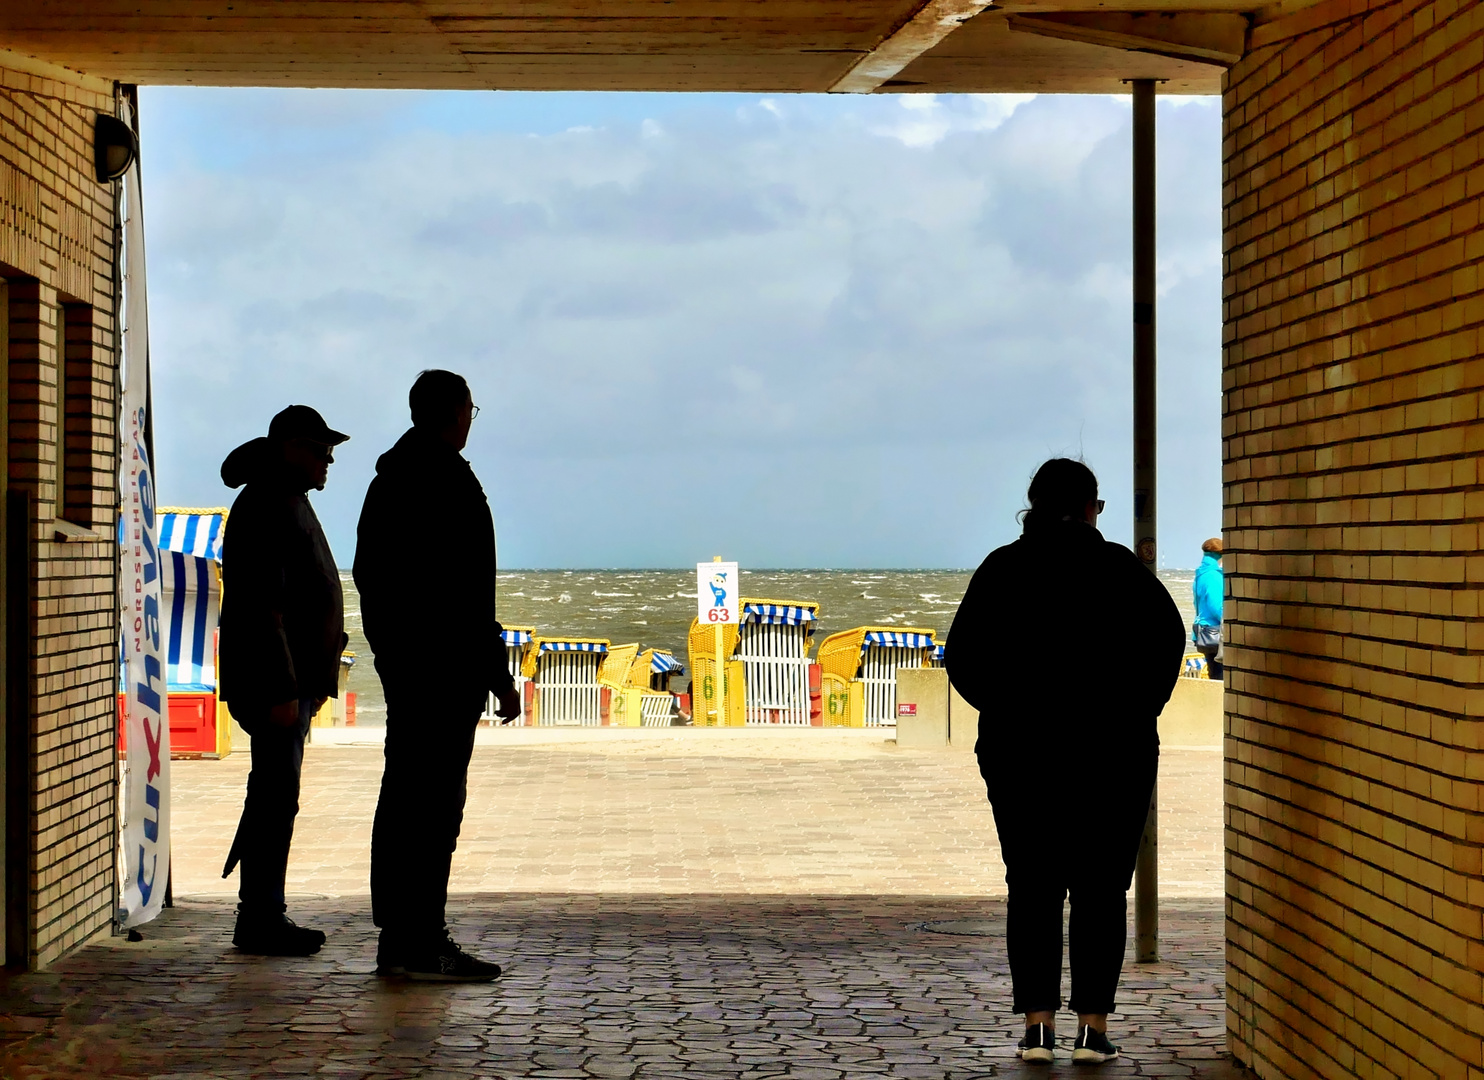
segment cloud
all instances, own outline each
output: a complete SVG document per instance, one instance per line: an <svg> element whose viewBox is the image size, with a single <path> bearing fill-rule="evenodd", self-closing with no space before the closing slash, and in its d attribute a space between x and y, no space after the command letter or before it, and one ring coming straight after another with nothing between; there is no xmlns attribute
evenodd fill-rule
<svg viewBox="0 0 1484 1080"><path fill-rule="evenodd" d="M1019 106L1034 99L1035 95L968 95L904 94L894 98L901 112L884 117L869 128L873 133L897 139L907 147L931 147L949 135L961 132L984 132L994 130L1010 117Z"/></svg>
<svg viewBox="0 0 1484 1080"><path fill-rule="evenodd" d="M737 95L495 95L147 89L143 99L151 303L162 498L211 506L230 496L215 477L221 458L289 401L307 401L352 435L316 503L340 561L351 560L357 509L377 457L406 426L406 386L426 366L464 370L483 409L468 453L492 494L505 561L512 565L679 565L724 548L753 565L970 565L1011 535L1028 473L1050 453L1084 453L1105 480L1110 537L1125 540L1129 449L1129 108L1117 99L960 97L760 98ZM1162 525L1174 566L1219 527L1220 112L1211 101L1160 110Z"/></svg>

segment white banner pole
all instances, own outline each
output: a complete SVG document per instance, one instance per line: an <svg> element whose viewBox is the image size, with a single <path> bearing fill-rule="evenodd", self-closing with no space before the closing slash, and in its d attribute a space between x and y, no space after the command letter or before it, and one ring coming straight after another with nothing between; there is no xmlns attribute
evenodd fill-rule
<svg viewBox="0 0 1484 1080"><path fill-rule="evenodd" d="M124 874L120 891L118 923L126 929L155 919L164 903L170 864L170 758L166 680L161 639L161 565L158 553L155 486L147 430L150 409L148 339L143 220L138 160L125 176L124 256L124 382L121 415L121 471L120 626L123 639L127 748L121 839Z"/></svg>

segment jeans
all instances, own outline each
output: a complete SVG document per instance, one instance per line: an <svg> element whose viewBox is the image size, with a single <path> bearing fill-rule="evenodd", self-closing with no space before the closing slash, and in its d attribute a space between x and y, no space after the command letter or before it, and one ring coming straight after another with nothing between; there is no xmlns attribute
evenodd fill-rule
<svg viewBox="0 0 1484 1080"><path fill-rule="evenodd" d="M1158 747L1145 754L1086 754L1057 766L1054 774L1028 767L1024 747L987 747L980 742L980 768L986 779L1007 872L1007 947L1012 978L1014 1013L1053 1011L1062 1006L1063 906L1070 896L1069 945L1072 1011L1086 1014L1112 1013L1128 935L1126 899L1157 774Z"/></svg>
<svg viewBox="0 0 1484 1080"><path fill-rule="evenodd" d="M398 939L414 947L440 940L446 929L445 911L452 856L460 832L467 791L467 774L479 719L486 700L486 693L433 697L418 693L397 693L388 686L385 765L372 832L370 877L373 923Z"/></svg>
<svg viewBox="0 0 1484 1080"><path fill-rule="evenodd" d="M270 723L264 710L245 710L238 718L250 735L251 766L243 812L223 876L228 876L237 860L241 868L239 895L243 915L273 918L284 913L286 868L298 809L305 740L313 713L313 700L301 699L298 722L294 727L281 727Z"/></svg>

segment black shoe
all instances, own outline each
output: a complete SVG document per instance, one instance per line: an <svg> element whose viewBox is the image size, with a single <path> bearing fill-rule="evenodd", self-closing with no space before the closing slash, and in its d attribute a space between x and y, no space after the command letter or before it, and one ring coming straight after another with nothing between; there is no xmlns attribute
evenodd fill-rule
<svg viewBox="0 0 1484 1080"><path fill-rule="evenodd" d="M380 933L378 944L376 975L382 977L399 977L406 974L405 961L405 943L401 936L385 928Z"/></svg>
<svg viewBox="0 0 1484 1080"><path fill-rule="evenodd" d="M239 910L233 937L233 944L240 951L255 955L303 957L317 953L326 941L326 935L320 931L298 926L285 915L267 916L245 914Z"/></svg>
<svg viewBox="0 0 1484 1080"><path fill-rule="evenodd" d="M448 936L442 942L427 950L414 953L403 958L403 972L407 978L416 981L462 982L490 982L500 976L502 970L498 965L481 960L465 952Z"/></svg>
<svg viewBox="0 0 1484 1080"><path fill-rule="evenodd" d="M1100 1064L1119 1057L1119 1048L1111 1043L1104 1032L1097 1031L1088 1025L1082 1025L1079 1029L1073 1051L1073 1062L1079 1064Z"/></svg>
<svg viewBox="0 0 1484 1080"><path fill-rule="evenodd" d="M1017 1045L1017 1052L1022 1061L1048 1063L1053 1061L1054 1055L1055 1035L1054 1030L1044 1023L1037 1023L1026 1028L1025 1036Z"/></svg>

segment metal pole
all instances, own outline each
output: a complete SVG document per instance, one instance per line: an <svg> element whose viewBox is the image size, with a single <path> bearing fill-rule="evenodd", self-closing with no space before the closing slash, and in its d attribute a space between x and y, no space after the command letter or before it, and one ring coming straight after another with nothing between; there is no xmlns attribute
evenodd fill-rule
<svg viewBox="0 0 1484 1080"><path fill-rule="evenodd" d="M1155 572L1157 550L1156 485L1155 206L1155 80L1132 80L1133 324L1133 472L1135 552L1146 568ZM1135 873L1135 959L1142 964L1159 961L1158 886L1158 822L1156 786L1140 844Z"/></svg>

